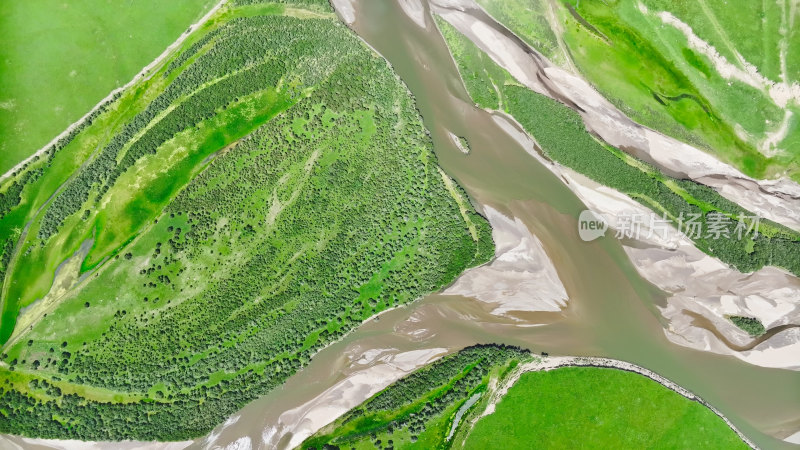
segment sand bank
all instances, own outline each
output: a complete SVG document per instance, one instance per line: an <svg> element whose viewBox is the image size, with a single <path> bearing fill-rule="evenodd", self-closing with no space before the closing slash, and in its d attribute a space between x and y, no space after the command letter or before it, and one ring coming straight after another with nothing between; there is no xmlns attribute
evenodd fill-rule
<svg viewBox="0 0 800 450"><path fill-rule="evenodd" d="M744 316L758 318L768 330L800 323L800 279L778 268L767 267L750 274L744 274L696 248L690 240L671 225L655 227L648 221L642 221L634 246L622 245L640 275L670 295L661 313L670 323L665 333L672 342L695 349L730 355L759 366L800 370L800 328L788 328L757 341L731 322L728 316ZM618 219L638 215L649 218L651 211L623 193L599 184L572 170L544 159L536 149L536 142L520 130L520 126L512 118L497 112L493 118L511 136L562 180L590 210L602 218L610 226L604 238L613 238L622 228Z"/></svg>
<svg viewBox="0 0 800 450"><path fill-rule="evenodd" d="M609 143L659 167L671 175L692 179L716 189L721 195L762 216L800 231L800 185L790 180L754 180L731 166L692 146L638 124L626 116L582 78L552 64L542 55L498 24L472 0L432 0L432 11L455 27L515 78L519 82L535 92L554 98L575 109L582 117L588 130Z"/></svg>
<svg viewBox="0 0 800 450"><path fill-rule="evenodd" d="M144 442L132 441L110 442L89 442L73 440L37 439L6 435L0 435L0 448L8 450L106 450L110 449L119 450L182 450L189 446L192 442L191 441L179 442Z"/></svg>
<svg viewBox="0 0 800 450"><path fill-rule="evenodd" d="M471 297L494 306L491 314L502 315L514 311L560 311L566 304L568 297L564 287L540 240L532 234L520 219L507 217L491 207L485 206L485 213L492 227L493 238L495 242L495 259L488 264L468 270L457 279L455 283L444 291L444 295L460 295Z"/></svg>
<svg viewBox="0 0 800 450"><path fill-rule="evenodd" d="M426 23L426 13L423 4L421 0L398 0L398 2L405 14L410 17L415 24L422 28L427 28Z"/></svg>
<svg viewBox="0 0 800 450"><path fill-rule="evenodd" d="M357 406L392 383L420 367L429 363L447 352L445 348L435 348L401 352L394 349L372 349L361 354L356 347L348 356L356 370L318 396L304 404L281 414L275 427L264 432L262 445L268 448L275 448L280 441L290 435L289 448L295 448L307 438L351 409Z"/></svg>
<svg viewBox="0 0 800 450"><path fill-rule="evenodd" d="M768 267L745 275L690 245L672 251L656 248L624 248L641 275L661 289L671 294L661 312L670 321L665 333L672 342L696 349L731 355L749 363L765 367L800 370L800 328L791 328L791 324L800 324L800 279L774 267ZM768 331L764 338L754 338L730 322L730 315L758 318ZM770 329L778 331L770 336Z"/></svg>
<svg viewBox="0 0 800 450"><path fill-rule="evenodd" d="M349 25L353 24L355 21L355 9L352 0L332 0L332 3L336 12L338 13L343 22Z"/></svg>

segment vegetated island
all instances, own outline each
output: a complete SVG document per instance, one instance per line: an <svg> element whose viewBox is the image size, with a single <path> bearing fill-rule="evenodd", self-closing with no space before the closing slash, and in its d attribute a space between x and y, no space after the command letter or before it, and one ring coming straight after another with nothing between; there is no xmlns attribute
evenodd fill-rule
<svg viewBox="0 0 800 450"><path fill-rule="evenodd" d="M752 336L755 337L763 335L766 331L764 326L757 318L740 316L731 316L729 319L737 326Z"/></svg>
<svg viewBox="0 0 800 450"><path fill-rule="evenodd" d="M754 445L714 409L688 391L645 369L625 362L602 358L537 356L519 348L496 345L479 345L444 357L396 382L306 440L301 449L370 448L574 448L578 447L619 448L663 447L668 448L748 448Z"/></svg>
<svg viewBox="0 0 800 450"><path fill-rule="evenodd" d="M664 173L656 167L603 142L588 132L580 116L564 104L524 87L458 30L437 15L436 22L455 60L466 89L477 105L490 110L501 110L514 118L537 143L548 160L567 167L595 181L625 194L666 219L689 236L698 248L743 272L751 272L770 265L781 267L800 277L800 233L787 227L765 219L756 219L754 214L724 197L708 186L689 180L676 178Z"/></svg>
<svg viewBox="0 0 800 450"><path fill-rule="evenodd" d="M487 262L494 252L489 225L471 206L464 191L437 166L431 142L409 92L386 62L340 23L326 0L300 0L275 3L235 0L219 9L146 79L117 95L3 186L17 185L0 216L2 296L0 383L0 432L47 438L94 440L182 440L204 435L248 402L278 386L307 363L317 351L380 311L412 301L453 281L464 269Z"/></svg>

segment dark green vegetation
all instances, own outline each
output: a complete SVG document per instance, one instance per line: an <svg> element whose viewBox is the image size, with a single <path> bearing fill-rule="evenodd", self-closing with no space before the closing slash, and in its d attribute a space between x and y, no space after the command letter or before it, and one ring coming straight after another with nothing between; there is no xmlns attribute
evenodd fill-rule
<svg viewBox="0 0 800 450"><path fill-rule="evenodd" d="M524 373L497 405L494 412L478 421L466 440L464 448L472 449L501 448L648 448L743 449L748 447L727 425L722 419L700 403L692 401L650 379L638 374L615 369L580 367L568 367L554 370Z"/></svg>
<svg viewBox="0 0 800 450"><path fill-rule="evenodd" d="M452 135L454 142L461 152L467 154L471 152L471 148L469 142L466 137L460 136Z"/></svg>
<svg viewBox="0 0 800 450"><path fill-rule="evenodd" d="M509 448L748 448L723 420L703 404L690 400L644 376L623 370L593 367L571 367L522 373L518 379L499 400L491 414L484 415L491 401L497 401L498 388L509 382L508 377L519 365L538 358L526 351L503 346L488 345L471 347L441 359L396 382L306 440L301 447L308 449L468 448L472 449Z"/></svg>
<svg viewBox="0 0 800 450"><path fill-rule="evenodd" d="M558 3L552 3L547 0L477 0L476 2L489 14L523 40L556 64L563 64L568 57L559 46L558 39L547 18L552 13L551 8L558 8Z"/></svg>
<svg viewBox="0 0 800 450"><path fill-rule="evenodd" d="M453 55L463 81L473 101L480 107L490 109L503 109L501 89L502 90L505 83L514 81L507 72L492 61L490 57L482 51L453 27L438 16L433 16Z"/></svg>
<svg viewBox="0 0 800 450"><path fill-rule="evenodd" d="M800 135L799 106L795 100L784 106L780 95L772 95L768 88L775 82L797 83L800 79L800 28L791 26L794 9L782 2L740 2L734 7L728 0L701 0L690 2L676 2L668 0L629 0L548 2L544 0L504 0L478 0L480 4L495 18L543 54L563 66L568 59L605 96L634 120L705 149L754 177L784 176L786 169L795 180L800 180L797 145ZM697 50L674 19L679 21L696 37L709 44L720 60L715 62ZM787 134L772 141L768 137L782 128L784 120L788 120ZM730 76L731 70L718 68L722 57L726 65L744 76ZM554 38L552 29L559 34L560 39Z"/></svg>
<svg viewBox="0 0 800 450"><path fill-rule="evenodd" d="M326 1L299 2L226 6L148 80L125 92L74 135L14 177L21 201L0 219L3 237L3 352L0 367L0 431L48 438L178 440L202 435L252 399L274 388L309 361L315 352L376 313L442 287L468 267L487 261L494 253L488 223L473 211L463 191L438 169L430 140L409 93L385 63L339 23Z"/></svg>
<svg viewBox="0 0 800 450"><path fill-rule="evenodd" d="M763 335L766 331L764 325L756 318L740 316L730 316L729 319L737 326L752 336L755 337Z"/></svg>
<svg viewBox="0 0 800 450"><path fill-rule="evenodd" d="M438 23L452 51L470 94L482 99L490 105L498 104L516 119L540 145L545 156L594 180L628 195L681 228L702 251L714 256L744 272L754 271L766 265L782 267L800 276L800 234L780 225L764 220L757 223L751 219L754 215L721 196L711 188L691 181L672 178L662 173L656 168L598 140L587 131L579 115L568 107L516 84L507 73L495 65L493 69L486 68L494 63L465 37L441 20ZM487 76L492 84L499 88L493 98L485 88ZM465 73L481 73L481 77L468 77Z"/></svg>
<svg viewBox="0 0 800 450"><path fill-rule="evenodd" d="M800 234L764 219L758 222L758 235L746 229L756 226L746 219L754 214L725 199L709 187L687 180L680 180L666 176L654 168L598 141L587 132L578 114L560 103L520 87L508 86L505 92L508 110L540 144L547 157L579 172L600 183L623 192L659 214L664 213L676 226L682 224L682 228L699 248L744 272L754 271L766 265L779 266L800 276ZM689 223L692 217L699 217L699 232L695 234ZM746 223L744 231L737 230L740 218Z"/></svg>
<svg viewBox="0 0 800 450"><path fill-rule="evenodd" d="M530 352L511 347L492 345L470 347L443 358L394 383L364 403L321 430L302 444L301 448L399 448L414 447L427 449L447 447L466 428L467 416L472 417L486 406L489 396L488 387L491 379L501 379L520 363L531 359ZM454 427L459 433L452 432Z"/></svg>
<svg viewBox="0 0 800 450"><path fill-rule="evenodd" d="M217 2L213 0L189 0L177 1L143 0L130 1L88 0L69 2L58 0L6 2L0 14L0 134L0 175L44 145L71 123L79 119L111 91L129 81Z"/></svg>

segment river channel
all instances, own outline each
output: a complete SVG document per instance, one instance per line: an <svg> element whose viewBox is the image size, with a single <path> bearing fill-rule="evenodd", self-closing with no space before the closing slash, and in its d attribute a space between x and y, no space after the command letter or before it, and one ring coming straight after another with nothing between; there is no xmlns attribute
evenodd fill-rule
<svg viewBox="0 0 800 450"><path fill-rule="evenodd" d="M478 343L506 343L552 354L608 357L631 362L660 374L699 395L726 415L737 427L762 448L794 448L779 439L800 430L800 374L794 371L756 367L730 357L683 348L668 341L664 334L665 324L657 308L665 299L665 295L638 275L618 241L609 236L588 243L578 239L577 217L585 207L557 177L526 152L525 148L499 126L493 115L472 105L446 48L426 13L429 28L423 29L406 16L397 1L355 0L354 31L388 60L416 98L418 107L431 134L440 165L465 188L478 208L485 205L521 220L542 242L569 296L569 304L562 312L518 314L514 317L493 315L490 307L472 298L434 294L370 320L338 342L319 352L308 366L290 378L284 386L246 406L208 436L194 441L189 448L287 448L296 424L282 423L280 416L318 397L346 378L382 362L362 356L383 352L427 354L436 356ZM448 133L466 137L472 149L468 155L460 152Z"/></svg>
<svg viewBox="0 0 800 450"><path fill-rule="evenodd" d="M665 339L663 321L657 309L665 295L640 277L629 261L619 242L608 236L588 243L578 239L576 218L585 207L557 177L527 153L522 145L501 129L491 114L472 105L460 81L458 73L440 36L428 19L427 31L409 19L395 1L355 0L356 18L352 27L364 40L387 59L417 99L418 107L432 136L440 165L465 188L476 205L487 205L522 220L543 243L570 297L568 307L560 313L530 313L512 318L492 314L487 306L470 298L433 294L367 322L341 341L321 351L307 367L290 379L285 386L241 409L235 422L216 429L212 439L198 439L192 447L224 446L247 436L255 449L267 442L284 448L291 436L278 425L280 415L315 398L354 372L366 369L355 362L363 354L389 348L402 352L426 349L456 350L472 344L498 342L518 345L552 354L604 356L631 362L657 372L694 392L717 408L762 448L793 448L779 439L800 429L800 374L787 370L760 368L729 357L679 347ZM447 132L468 138L472 151L465 155L454 145Z"/></svg>

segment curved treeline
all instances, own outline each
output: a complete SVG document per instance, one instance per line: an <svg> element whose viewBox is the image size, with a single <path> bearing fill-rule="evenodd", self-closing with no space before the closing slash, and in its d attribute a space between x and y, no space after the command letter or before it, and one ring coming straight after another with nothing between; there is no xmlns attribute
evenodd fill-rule
<svg viewBox="0 0 800 450"><path fill-rule="evenodd" d="M285 61L291 61L297 56L291 54L295 48L305 45L310 48L319 47L319 41L324 35L302 34L292 38L289 23L275 16L236 19L225 27L225 33L236 33L235 38L221 40L175 78L161 95L124 127L101 152L55 199L45 214L39 232L39 239L46 240L56 232L66 217L78 211L87 200L93 187L99 187L98 199L113 185L118 177L146 154L154 154L160 145L177 133L217 114L218 109L267 86L276 86L280 78L292 69L285 66ZM303 74L303 85L316 85L323 74L323 70L303 70L298 76ZM326 53L328 60L321 58L307 68L322 68L338 54L334 47ZM247 32L253 30L269 29L285 37L281 40L265 39L263 33ZM292 98L300 93L291 91L286 94ZM167 115L155 121L160 114ZM170 106L178 106L168 112Z"/></svg>
<svg viewBox="0 0 800 450"><path fill-rule="evenodd" d="M476 411L481 408L472 406L476 404L485 407L488 400L490 383L497 383L516 366L533 358L530 351L511 346L491 344L468 347L438 360L393 383L385 389L319 431L300 446L305 449L342 448L404 448L408 447L429 448L446 448L452 446L451 432L466 421L459 421L468 409Z"/></svg>
<svg viewBox="0 0 800 450"><path fill-rule="evenodd" d="M495 63L473 43L440 17L436 22L454 57L468 93L479 106L491 109L501 109L513 116L536 141L547 158L580 173L601 184L620 191L654 211L655 216L664 216L688 235L699 249L746 273L769 265L781 267L800 277L800 233L766 219L754 220L754 214L722 196L710 187L688 180L673 178L663 173L657 168L600 141L588 132L579 114L565 105L521 86L503 69ZM738 230L740 218L746 229Z"/></svg>
<svg viewBox="0 0 800 450"><path fill-rule="evenodd" d="M634 165L595 139L588 133L578 114L560 103L521 87L507 85L503 90L508 110L539 143L547 157L576 171L602 184L620 191L655 211L665 211L669 219L677 226L681 225L680 218L684 219L682 229L702 251L727 263L744 273L754 271L768 265L782 267L800 277L800 233L765 219L747 225L758 231L738 232L739 217L746 221L754 214L726 199L709 187L689 180L679 180L663 174L656 168L638 160ZM692 216L699 218L697 232L688 229L687 223Z"/></svg>
<svg viewBox="0 0 800 450"><path fill-rule="evenodd" d="M650 446L660 448L747 448L744 439L702 401L688 398L643 374L614 367L622 362L599 361L590 362L575 358L563 358L561 363L531 354L528 350L500 345L477 345L444 357L395 382L321 429L302 443L299 448L311 450L356 449L389 449L586 448L641 448ZM560 366L577 363L582 367Z"/></svg>
<svg viewBox="0 0 800 450"><path fill-rule="evenodd" d="M441 179L428 135L408 91L383 60L334 19L300 19L273 13L237 18L234 7L209 39L197 38L192 55L153 78L166 89L125 124L70 181L48 208L39 233L29 234L28 240L47 247L82 225L97 230L96 241L119 240L120 248L82 283L3 347L0 392L0 431L37 437L94 440L182 440L205 434L245 404L276 387L310 360L314 353L379 311L411 301L449 283L463 270L491 259L493 247L488 223L473 211L466 213L479 234L474 240L454 198ZM185 161L197 161L191 180L166 197L140 168L154 162L170 181L186 176L180 169ZM132 197L122 216L102 215L94 212L120 191ZM196 136L196 146L174 150L189 152L183 160L165 150ZM133 214L141 223L133 228L119 226ZM153 218L147 212L161 203L165 205ZM122 183L139 172L138 185Z"/></svg>

